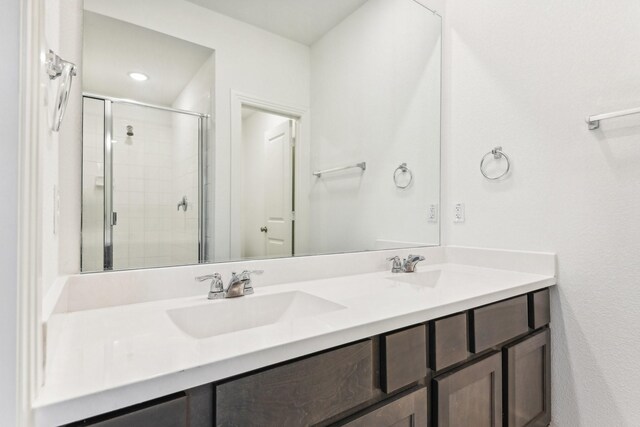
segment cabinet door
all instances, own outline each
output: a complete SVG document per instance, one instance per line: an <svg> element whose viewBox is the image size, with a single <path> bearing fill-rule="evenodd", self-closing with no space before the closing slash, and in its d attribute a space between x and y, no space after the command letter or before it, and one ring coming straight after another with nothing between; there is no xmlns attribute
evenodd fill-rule
<svg viewBox="0 0 640 427"><path fill-rule="evenodd" d="M349 427L427 427L427 388L423 388L403 396L389 403L387 403L362 415L343 425Z"/></svg>
<svg viewBox="0 0 640 427"><path fill-rule="evenodd" d="M551 403L550 394L550 331L545 329L503 350L506 363L507 389L505 395L505 427L538 427L547 426L550 422L551 414L550 407Z"/></svg>
<svg viewBox="0 0 640 427"><path fill-rule="evenodd" d="M435 388L434 420L437 427L502 427L502 389L501 354L497 352L476 362L435 378L434 382Z"/></svg>

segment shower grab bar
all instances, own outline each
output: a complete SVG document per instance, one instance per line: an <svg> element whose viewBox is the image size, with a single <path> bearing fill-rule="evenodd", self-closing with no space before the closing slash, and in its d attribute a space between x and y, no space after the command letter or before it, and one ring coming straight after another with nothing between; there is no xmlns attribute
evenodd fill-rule
<svg viewBox="0 0 640 427"><path fill-rule="evenodd" d="M366 162L362 162L351 165L350 165L339 167L328 169L316 171L312 174L315 175L313 176L320 177L325 174L330 173L346 170L355 168L359 168L363 171L367 170L366 169Z"/></svg>
<svg viewBox="0 0 640 427"><path fill-rule="evenodd" d="M640 114L640 107L635 108L624 110L608 113L601 114L587 117L586 121L588 124L589 130L594 130L599 128L601 120L604 120L621 117L634 114Z"/></svg>

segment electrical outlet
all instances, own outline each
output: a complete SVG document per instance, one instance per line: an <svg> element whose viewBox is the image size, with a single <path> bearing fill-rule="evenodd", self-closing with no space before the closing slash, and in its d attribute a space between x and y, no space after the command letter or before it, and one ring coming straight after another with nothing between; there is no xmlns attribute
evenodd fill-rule
<svg viewBox="0 0 640 427"><path fill-rule="evenodd" d="M454 210L454 222L457 223L461 223L465 222L465 205L461 203L459 203L455 205Z"/></svg>
<svg viewBox="0 0 640 427"><path fill-rule="evenodd" d="M434 204L430 204L428 210L428 222L435 223L439 222L438 221L438 205Z"/></svg>

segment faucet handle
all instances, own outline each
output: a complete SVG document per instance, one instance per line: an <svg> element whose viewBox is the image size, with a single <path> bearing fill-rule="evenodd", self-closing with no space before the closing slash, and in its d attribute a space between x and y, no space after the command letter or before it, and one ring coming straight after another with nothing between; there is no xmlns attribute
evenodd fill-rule
<svg viewBox="0 0 640 427"><path fill-rule="evenodd" d="M211 280L210 288L208 296L208 299L219 299L224 297L224 285L222 280L222 276L218 273L206 275L197 277L194 279L201 282Z"/></svg>
<svg viewBox="0 0 640 427"><path fill-rule="evenodd" d="M398 273L402 271L402 262L399 256L395 256L387 258L387 261L393 261L392 269L391 272L394 273Z"/></svg>
<svg viewBox="0 0 640 427"><path fill-rule="evenodd" d="M254 274L260 275L264 273L264 270L245 270L240 273L239 278L245 282L244 290L244 294L246 295L253 294L254 292L253 285L252 287L251 280L251 275Z"/></svg>

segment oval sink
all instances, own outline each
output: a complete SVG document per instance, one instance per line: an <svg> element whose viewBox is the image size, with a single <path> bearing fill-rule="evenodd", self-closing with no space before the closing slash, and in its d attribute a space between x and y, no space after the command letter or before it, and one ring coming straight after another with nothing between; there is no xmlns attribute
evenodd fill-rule
<svg viewBox="0 0 640 427"><path fill-rule="evenodd" d="M293 291L261 296L253 295L237 298L207 302L203 304L167 310L167 314L176 326L185 333L197 339L202 339L243 330L267 325L294 321L298 319L317 315L346 308L345 306L299 291Z"/></svg>
<svg viewBox="0 0 640 427"><path fill-rule="evenodd" d="M441 279L442 274L442 270L432 270L423 272L400 274L387 278L392 281L404 283L416 286L429 287L435 287Z"/></svg>

